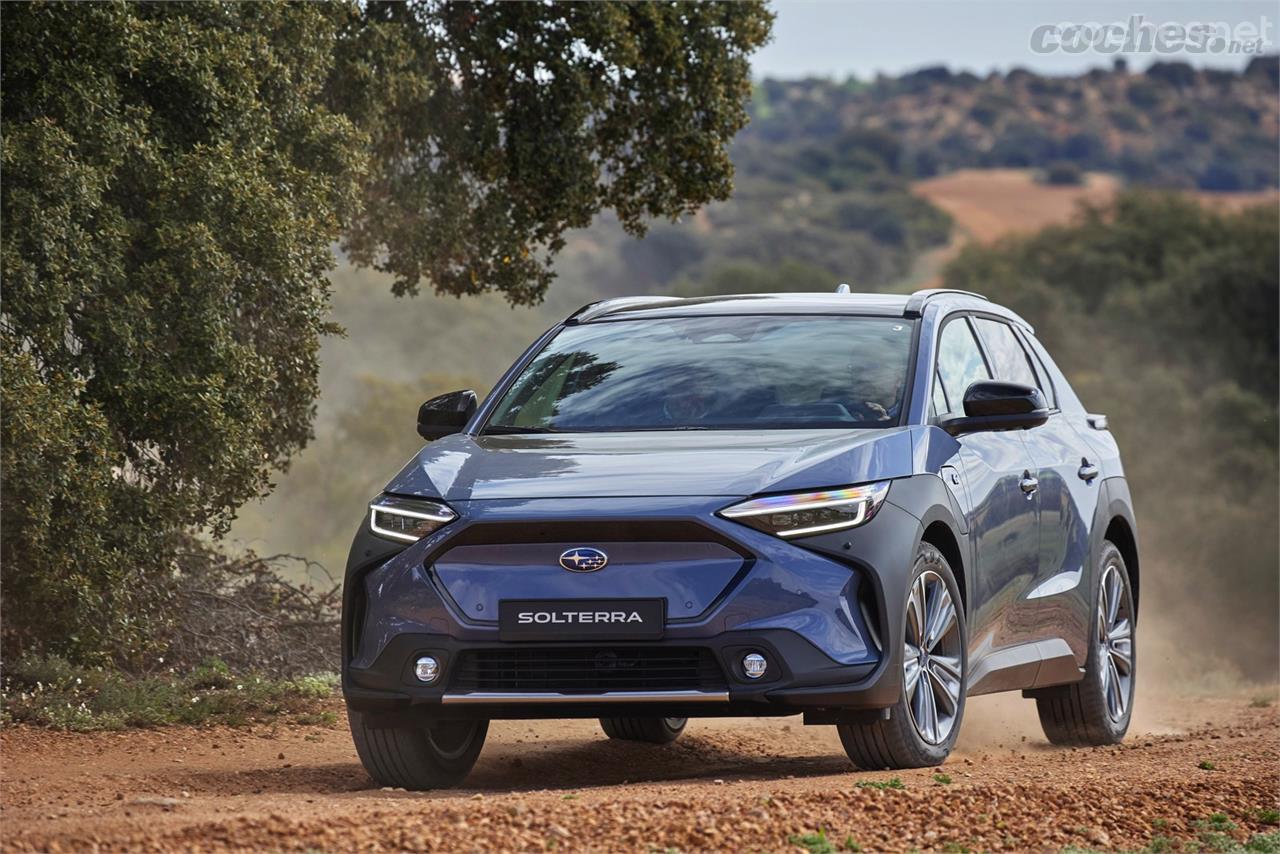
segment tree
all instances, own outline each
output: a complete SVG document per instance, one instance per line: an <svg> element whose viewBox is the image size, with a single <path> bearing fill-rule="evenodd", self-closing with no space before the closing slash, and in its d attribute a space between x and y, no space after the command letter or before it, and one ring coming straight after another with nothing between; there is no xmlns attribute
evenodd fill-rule
<svg viewBox="0 0 1280 854"><path fill-rule="evenodd" d="M162 646L176 568L191 531L223 532L240 504L269 490L269 480L309 438L317 387L319 340L326 332L332 243L343 236L352 259L395 272L400 292L414 292L422 282L455 295L498 289L514 302L535 301L546 289L562 233L609 207L636 233L647 217L676 214L728 193L731 170L724 146L745 120L748 54L767 37L770 16L759 5L307 4L35 4L7 6L0 41L2 139L0 361L3 376L0 470L5 492L0 537L6 651L39 644L78 658L140 662Z"/></svg>
<svg viewBox="0 0 1280 854"><path fill-rule="evenodd" d="M365 203L343 244L353 259L396 275L396 293L413 293L424 280L443 293L468 294L497 288L515 304L539 301L552 276L551 264L568 228L585 227L601 209L612 209L629 233L643 234L647 217L674 217L729 194L733 170L726 144L746 123L750 53L767 39L771 17L758 3L426 3L372 2L351 14L339 44L332 103L371 132L374 179L365 185Z"/></svg>

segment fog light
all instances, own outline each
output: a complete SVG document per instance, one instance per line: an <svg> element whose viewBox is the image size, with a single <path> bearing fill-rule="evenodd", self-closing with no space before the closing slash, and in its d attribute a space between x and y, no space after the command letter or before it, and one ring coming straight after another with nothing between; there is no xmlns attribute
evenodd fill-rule
<svg viewBox="0 0 1280 854"><path fill-rule="evenodd" d="M438 662L435 658L428 656L424 656L417 659L415 666L415 674L418 679L425 683L430 683L436 680L439 674L439 666Z"/></svg>
<svg viewBox="0 0 1280 854"><path fill-rule="evenodd" d="M750 653L745 655L742 661L743 670L748 679L758 679L765 675L767 668L767 662L763 655L756 653Z"/></svg>

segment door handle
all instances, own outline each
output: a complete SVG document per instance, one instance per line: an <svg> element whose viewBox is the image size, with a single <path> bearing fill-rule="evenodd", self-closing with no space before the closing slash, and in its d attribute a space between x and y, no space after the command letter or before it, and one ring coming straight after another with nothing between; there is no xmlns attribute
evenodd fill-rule
<svg viewBox="0 0 1280 854"><path fill-rule="evenodd" d="M1098 477L1099 473L1098 467L1087 460L1087 458L1082 458L1082 463L1078 471L1078 476L1087 483Z"/></svg>
<svg viewBox="0 0 1280 854"><path fill-rule="evenodd" d="M1023 493L1029 497L1037 491L1039 480L1028 471L1024 473L1020 482L1020 487Z"/></svg>

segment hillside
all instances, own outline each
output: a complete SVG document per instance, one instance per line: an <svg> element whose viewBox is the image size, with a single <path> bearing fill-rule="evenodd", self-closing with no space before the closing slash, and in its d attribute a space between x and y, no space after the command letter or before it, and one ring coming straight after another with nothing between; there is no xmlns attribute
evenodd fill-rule
<svg viewBox="0 0 1280 854"><path fill-rule="evenodd" d="M896 173L925 178L963 168L1043 168L1064 163L1079 171L1109 171L1129 182L1165 188L1229 191L1275 188L1278 179L1275 138L1280 130L1280 104L1277 100L1277 57L1255 58L1243 73L1195 69L1183 63L1156 63L1140 74L1120 66L1075 77L1050 77L1019 70L979 77L938 67L868 83L819 80L765 81L758 86L753 123L738 138L736 163L749 174L790 180L797 167L834 185L856 181L877 156L892 155L888 163Z"/></svg>

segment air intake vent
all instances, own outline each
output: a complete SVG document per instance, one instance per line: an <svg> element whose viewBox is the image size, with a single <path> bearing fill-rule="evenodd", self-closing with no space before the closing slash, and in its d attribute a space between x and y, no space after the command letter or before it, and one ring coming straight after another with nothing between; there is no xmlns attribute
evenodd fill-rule
<svg viewBox="0 0 1280 854"><path fill-rule="evenodd" d="M450 690L459 691L596 693L609 691L688 690L722 690L727 688L723 673L712 653L704 648L637 647L578 647L574 648L511 648L468 650L461 653L455 666Z"/></svg>

